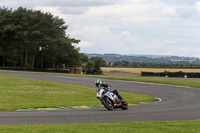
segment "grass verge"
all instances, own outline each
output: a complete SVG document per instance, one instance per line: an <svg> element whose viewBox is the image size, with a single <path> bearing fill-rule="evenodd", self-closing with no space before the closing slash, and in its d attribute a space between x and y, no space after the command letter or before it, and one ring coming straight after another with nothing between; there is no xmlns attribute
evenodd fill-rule
<svg viewBox="0 0 200 133"><path fill-rule="evenodd" d="M96 99L95 94L96 96L96 89L94 88L80 86L65 84L58 83L45 81L30 79L18 77L4 75L0 75L0 107L0 111L13 111L19 108L39 108L52 107L69 106L92 105L100 105L100 102ZM122 92L121 94L128 103L136 103L146 101L155 101L156 99L152 97L146 95L142 95L130 93L124 93Z"/></svg>
<svg viewBox="0 0 200 133"><path fill-rule="evenodd" d="M177 79L160 78L152 77L134 77L118 76L114 76L98 75L85 75L88 77L104 78L111 79L123 80L132 81L145 82L152 83L156 83L169 85L173 85L182 86L196 88L200 88L200 81L195 80L191 80Z"/></svg>
<svg viewBox="0 0 200 133"><path fill-rule="evenodd" d="M96 124L98 123L88 124L69 124L49 125L4 125L6 126L1 125L0 128L2 132L7 133L12 132L19 133L23 132L30 133L28 132L34 133L32 132L47 133L45 132L52 133L50 132L57 133L75 132L88 133L103 133L107 132L108 133L112 132L121 133L184 133L182 132L191 133L195 133L200 132L200 120L194 120L192 121L163 121L143 122L130 122L112 123Z"/></svg>

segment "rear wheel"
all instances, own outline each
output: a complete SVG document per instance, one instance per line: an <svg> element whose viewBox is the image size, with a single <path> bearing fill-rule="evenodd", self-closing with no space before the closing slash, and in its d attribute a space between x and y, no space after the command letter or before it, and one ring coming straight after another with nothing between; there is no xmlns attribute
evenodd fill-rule
<svg viewBox="0 0 200 133"><path fill-rule="evenodd" d="M102 100L102 104L105 105L103 106L109 110L113 110L114 108L112 101L110 98L106 97L106 98Z"/></svg>

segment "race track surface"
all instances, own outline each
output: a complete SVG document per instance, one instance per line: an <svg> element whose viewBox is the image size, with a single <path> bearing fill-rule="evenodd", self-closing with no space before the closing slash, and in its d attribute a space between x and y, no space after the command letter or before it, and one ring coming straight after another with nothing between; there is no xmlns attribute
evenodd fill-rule
<svg viewBox="0 0 200 133"><path fill-rule="evenodd" d="M162 85L137 82L117 80L101 79L112 85L112 87L121 91L126 92L136 93L149 95L155 97L162 99L162 101L157 103L145 104L134 106L129 106L129 109L126 111L119 109L113 111L109 111L104 108L89 109L67 110L43 111L6 112L0 112L0 125L21 124L48 124L81 123L94 123L117 122L144 121L165 120L189 120L200 119L200 88L192 88L173 86ZM94 82L97 78L75 77L71 76L53 75L40 74L20 73L0 73L4 75L10 75L28 78L44 80L62 83L78 85L90 87L95 87Z"/></svg>

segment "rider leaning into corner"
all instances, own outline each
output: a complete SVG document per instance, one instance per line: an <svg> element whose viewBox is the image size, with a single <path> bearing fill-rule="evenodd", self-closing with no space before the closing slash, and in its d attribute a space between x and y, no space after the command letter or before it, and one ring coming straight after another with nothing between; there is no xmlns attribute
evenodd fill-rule
<svg viewBox="0 0 200 133"><path fill-rule="evenodd" d="M106 82L102 82L102 81L98 79L98 80L95 81L95 85L97 86L97 89L100 89L102 86L105 90L110 91L118 96L119 99L115 102L119 102L119 100L124 101L122 97L120 96L119 91L115 89L111 89L111 85L107 84Z"/></svg>

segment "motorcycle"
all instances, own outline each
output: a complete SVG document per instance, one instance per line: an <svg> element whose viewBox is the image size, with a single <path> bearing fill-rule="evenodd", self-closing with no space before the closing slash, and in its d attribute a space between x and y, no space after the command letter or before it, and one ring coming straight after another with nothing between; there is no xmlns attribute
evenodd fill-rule
<svg viewBox="0 0 200 133"><path fill-rule="evenodd" d="M95 81L95 84L97 88L97 92L96 96L99 101L103 104L106 109L111 110L118 108L121 108L122 110L126 110L128 109L128 105L124 99L119 95L119 92L120 91L111 89L111 85L109 85L104 82L104 84L101 80L97 79L99 80Z"/></svg>

